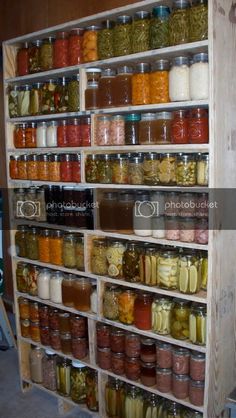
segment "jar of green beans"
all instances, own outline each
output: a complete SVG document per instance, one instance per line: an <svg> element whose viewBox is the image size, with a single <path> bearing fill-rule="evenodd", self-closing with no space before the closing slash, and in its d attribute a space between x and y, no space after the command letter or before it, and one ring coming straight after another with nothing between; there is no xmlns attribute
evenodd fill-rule
<svg viewBox="0 0 236 418"><path fill-rule="evenodd" d="M192 42L204 40L208 38L208 0L193 0L192 3L192 7L190 8L189 15L189 27L190 25L189 41Z"/></svg>
<svg viewBox="0 0 236 418"><path fill-rule="evenodd" d="M169 7L161 5L161 6L154 7L152 13L152 17L150 25L150 48L153 49L161 48L169 46L169 21L170 11Z"/></svg>
<svg viewBox="0 0 236 418"><path fill-rule="evenodd" d="M170 17L169 24L169 29L170 45L175 45L187 43L189 40L189 7L190 5L189 0L175 0L173 3L173 9Z"/></svg>
<svg viewBox="0 0 236 418"><path fill-rule="evenodd" d="M114 56L113 47L113 30L115 25L114 21L106 20L102 22L102 27L100 31L98 31L97 45L98 49L98 59L100 60L112 58Z"/></svg>
<svg viewBox="0 0 236 418"><path fill-rule="evenodd" d="M78 74L74 76L73 76L68 83L68 111L71 112L76 112L80 110L80 89L79 74Z"/></svg>
<svg viewBox="0 0 236 418"><path fill-rule="evenodd" d="M133 22L132 27L132 52L135 53L146 51L150 48L149 42L149 36L150 20L150 16L148 12L144 11L139 11L135 13Z"/></svg>
<svg viewBox="0 0 236 418"><path fill-rule="evenodd" d="M116 21L116 24L113 33L113 41L114 55L117 56L128 55L132 53L132 19L130 16L124 15L123 16L119 16Z"/></svg>

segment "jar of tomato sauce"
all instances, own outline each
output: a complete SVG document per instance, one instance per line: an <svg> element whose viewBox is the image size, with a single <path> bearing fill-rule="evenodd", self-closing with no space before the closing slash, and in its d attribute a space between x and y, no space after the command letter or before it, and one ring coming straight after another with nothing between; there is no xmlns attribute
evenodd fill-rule
<svg viewBox="0 0 236 418"><path fill-rule="evenodd" d="M27 42L18 50L17 57L17 75L19 76L23 76L28 74L29 72L29 55L28 44Z"/></svg>
<svg viewBox="0 0 236 418"><path fill-rule="evenodd" d="M86 116L87 117L82 117L80 120L80 127L81 145L83 147L87 147L91 145L91 118Z"/></svg>
<svg viewBox="0 0 236 418"><path fill-rule="evenodd" d="M134 307L134 325L139 329L146 330L150 330L152 325L151 312L151 308L153 299L151 294L150 293L146 293L140 292L135 300Z"/></svg>
<svg viewBox="0 0 236 418"><path fill-rule="evenodd" d="M9 164L9 168L10 178L13 179L17 179L19 178L18 169L18 164L19 156L17 156L11 155L10 158Z"/></svg>
<svg viewBox="0 0 236 418"><path fill-rule="evenodd" d="M189 142L188 133L188 121L187 114L186 110L178 110L174 112L174 118L172 119L171 126L171 142L177 144L185 144Z"/></svg>
<svg viewBox="0 0 236 418"><path fill-rule="evenodd" d="M204 143L208 143L209 141L209 135L208 116L208 112L206 109L196 108L197 109L192 109L189 114L188 123L188 128L189 142L195 144Z"/></svg>
<svg viewBox="0 0 236 418"><path fill-rule="evenodd" d="M68 146L71 147L80 147L81 145L80 125L79 120L79 119L74 118L76 119L69 119L67 127L67 138Z"/></svg>
<svg viewBox="0 0 236 418"><path fill-rule="evenodd" d="M76 183L80 183L81 179L81 159L80 154L72 154L71 159L72 157L71 164L70 162L72 169L72 179L71 181Z"/></svg>
<svg viewBox="0 0 236 418"><path fill-rule="evenodd" d="M69 65L68 54L68 36L67 32L58 32L56 35L56 39L54 43L54 54L53 58L54 68L57 68L66 67Z"/></svg>
<svg viewBox="0 0 236 418"><path fill-rule="evenodd" d="M68 146L67 129L67 120L61 120L58 125L57 128L57 146L60 147L66 147Z"/></svg>
<svg viewBox="0 0 236 418"><path fill-rule="evenodd" d="M60 173L61 181L64 182L71 182L72 180L72 155L70 154L61 154L60 159L61 160L60 167Z"/></svg>
<svg viewBox="0 0 236 418"><path fill-rule="evenodd" d="M68 65L70 66L77 65L81 63L82 53L82 37L84 30L81 28L74 28L74 29L70 31L69 35L68 46Z"/></svg>

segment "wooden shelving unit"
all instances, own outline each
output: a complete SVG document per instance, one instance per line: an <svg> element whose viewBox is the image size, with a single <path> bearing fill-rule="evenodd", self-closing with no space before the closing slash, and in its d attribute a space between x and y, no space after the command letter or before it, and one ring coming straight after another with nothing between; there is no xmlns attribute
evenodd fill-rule
<svg viewBox="0 0 236 418"><path fill-rule="evenodd" d="M59 268L64 272L70 272L93 279L98 288L98 314L78 312L88 318L90 342L89 359L82 362L98 371L100 412L90 416L106 418L104 402L104 387L107 377L115 375L109 371L102 370L96 365L94 341L95 325L97 320L150 337L206 353L206 373L204 406L200 408L195 407L186 400L177 402L203 413L204 418L213 418L226 417L225 403L227 397L234 388L236 375L235 348L236 311L235 304L235 255L236 235L234 231L225 231L221 229L220 213L214 213L214 224L217 229L209 231L209 245L187 244L176 241L158 240L150 237L144 238L132 235L105 233L97 227L92 231L40 223L41 227L54 228L85 234L85 254L86 264L84 272L63 268ZM209 152L210 156L209 188L233 188L236 183L235 157L236 157L235 135L236 129L235 106L236 76L233 58L236 50L236 27L235 6L227 0L210 1L208 16L209 40L192 43L106 60L19 77L15 73L15 63L16 53L20 43L46 37L60 30L69 30L74 27L81 27L123 14L132 14L138 10L150 10L154 5L163 4L172 5L170 0L147 0L119 8L7 41L3 43L4 66L4 85L15 84L19 85L79 73L81 82L81 112L37 116L9 119L8 114L7 96L5 94L5 121L6 155L7 163L11 154L54 152L60 153L77 151L81 153L82 180L80 184L70 183L60 183L66 185L97 189L124 189L183 190L177 187L90 184L85 182L85 159L88 154L104 153L104 148L96 146L93 134L91 147L79 148L56 148L14 149L12 136L14 124L21 122L54 120L91 114L92 123L97 114L159 111L163 110L190 109L196 107L209 108L210 144L196 145L137 146L105 147L105 153L133 151L182 152ZM103 109L91 112L85 111L84 92L86 85L85 69L89 67L115 66L125 63L133 64L143 61L151 62L159 58L170 58L183 54L193 54L197 52L208 52L210 72L210 91L208 100L169 103L164 104ZM207 251L209 267L207 293L203 291L195 295L185 295L175 291L167 291L92 274L89 268L89 248L88 244L93 236L112 237ZM150 291L156 294L171 296L207 304L208 313L207 330L207 345L204 347L147 332L105 319L102 314L102 296L105 283L114 283L124 286ZM12 259L20 373L22 390L32 385L46 390L30 381L28 356L31 344L42 345L21 337L20 333L18 305L17 300L20 296L74 313L78 311L60 305L18 292L16 285L15 269L17 262L21 261L58 270L58 266L20 258L13 254ZM26 181L11 180L7 172L9 188L34 185L55 184L50 182ZM162 394L154 388L148 388L139 383L131 382L123 376L118 377L124 381L171 400L177 400L170 394ZM17 224L39 225L35 222L12 219L11 243L14 247L14 230ZM52 392L59 400L59 404L66 408L74 403ZM184 188L184 191L196 191L200 188Z"/></svg>

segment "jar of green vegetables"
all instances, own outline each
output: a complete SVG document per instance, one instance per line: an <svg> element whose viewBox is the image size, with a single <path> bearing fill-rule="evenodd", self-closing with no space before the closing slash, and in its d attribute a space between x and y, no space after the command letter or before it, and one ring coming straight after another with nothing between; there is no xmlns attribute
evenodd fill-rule
<svg viewBox="0 0 236 418"><path fill-rule="evenodd" d="M70 393L71 398L74 402L79 403L85 403L86 399L86 381L87 367L83 364L77 361L72 361L72 366L71 370L70 383L71 388Z"/></svg>
<svg viewBox="0 0 236 418"><path fill-rule="evenodd" d="M30 228L26 235L26 257L32 260L38 260L39 256L38 247L38 233L37 228Z"/></svg>
<svg viewBox="0 0 236 418"><path fill-rule="evenodd" d="M55 91L54 99L55 103L55 111L58 112L66 112L68 107L68 89L67 85L68 83L68 79L64 77L63 77L59 79L58 80L57 85Z"/></svg>
<svg viewBox="0 0 236 418"><path fill-rule="evenodd" d="M131 40L132 32L132 19L131 17L126 15L122 15L117 18L115 27L113 33L113 39L114 55L117 56L128 55L132 53L132 44Z"/></svg>
<svg viewBox="0 0 236 418"><path fill-rule="evenodd" d="M100 155L98 156L97 173L97 182L99 183L108 184L112 183L112 156L109 154L103 154L105 155Z"/></svg>
<svg viewBox="0 0 236 418"><path fill-rule="evenodd" d="M56 365L57 373L57 391L60 395L65 396L70 396L71 390L70 391L71 385L71 381L70 377L71 369L71 361L65 358L59 358L57 362L57 367Z"/></svg>
<svg viewBox="0 0 236 418"><path fill-rule="evenodd" d="M40 45L39 56L39 63L41 71L47 71L52 69L53 67L53 45L55 38L53 37L49 37L45 39L44 38L42 44Z"/></svg>
<svg viewBox="0 0 236 418"><path fill-rule="evenodd" d="M120 380L112 378L113 377L108 377L108 382L106 383L105 392L105 403L107 416L110 418L121 418L125 416L124 413L124 403L125 399L124 384ZM131 414L130 417L132 416Z"/></svg>
<svg viewBox="0 0 236 418"><path fill-rule="evenodd" d="M152 49L161 48L169 46L169 21L170 11L169 7L161 5L161 6L154 7L152 13L152 17L150 25L150 48Z"/></svg>
<svg viewBox="0 0 236 418"><path fill-rule="evenodd" d="M114 56L113 47L113 29L115 25L114 21L106 20L102 22L102 27L100 31L98 31L97 45L98 49L98 58L99 60L112 58Z"/></svg>
<svg viewBox="0 0 236 418"><path fill-rule="evenodd" d="M175 45L187 43L189 40L189 5L189 0L175 0L173 3L173 7L169 22L169 27L170 45Z"/></svg>
<svg viewBox="0 0 236 418"><path fill-rule="evenodd" d="M190 25L189 41L192 42L204 40L208 38L208 0L192 0L192 5L189 12L189 27Z"/></svg>
<svg viewBox="0 0 236 418"><path fill-rule="evenodd" d="M135 53L146 51L149 49L149 35L150 17L149 13L146 11L139 11L135 13L133 22L132 27L132 52Z"/></svg>
<svg viewBox="0 0 236 418"><path fill-rule="evenodd" d="M68 83L68 111L71 112L76 112L80 110L80 89L79 74L78 74L74 76L73 76Z"/></svg>

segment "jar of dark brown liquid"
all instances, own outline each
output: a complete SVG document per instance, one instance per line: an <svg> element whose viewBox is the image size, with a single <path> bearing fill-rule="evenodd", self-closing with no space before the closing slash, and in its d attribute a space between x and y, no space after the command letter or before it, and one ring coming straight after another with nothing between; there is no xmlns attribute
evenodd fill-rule
<svg viewBox="0 0 236 418"><path fill-rule="evenodd" d="M99 209L100 229L104 231L108 231L111 232L116 231L116 218L114 215L114 211L116 207L118 194L114 192L108 192L103 194L102 200L100 202Z"/></svg>
<svg viewBox="0 0 236 418"><path fill-rule="evenodd" d="M62 333L64 334L60 334L61 346L61 351L65 354L71 354L72 350L72 345L71 334L69 333Z"/></svg>
<svg viewBox="0 0 236 418"><path fill-rule="evenodd" d="M134 197L133 193L121 192L118 199L116 206L115 212L116 226L116 230L120 233L128 234L132 234L133 232L133 211L134 201Z"/></svg>
<svg viewBox="0 0 236 418"><path fill-rule="evenodd" d="M64 277L62 283L62 301L64 305L70 307L74 307L74 289L73 284L74 286L75 277L73 274L69 274L65 276Z"/></svg>

